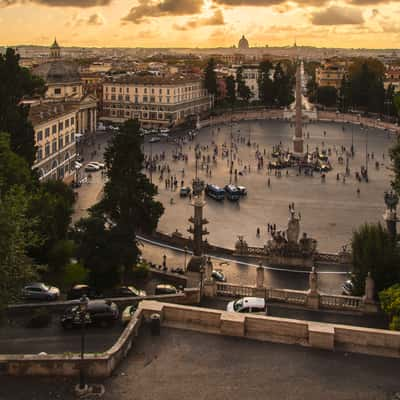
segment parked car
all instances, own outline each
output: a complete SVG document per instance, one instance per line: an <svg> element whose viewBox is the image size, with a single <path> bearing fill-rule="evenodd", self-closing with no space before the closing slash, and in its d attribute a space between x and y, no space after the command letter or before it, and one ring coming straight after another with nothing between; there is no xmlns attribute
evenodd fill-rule
<svg viewBox="0 0 400 400"><path fill-rule="evenodd" d="M174 286L169 284L158 284L155 289L155 295L175 294L178 293L178 289Z"/></svg>
<svg viewBox="0 0 400 400"><path fill-rule="evenodd" d="M133 286L121 286L114 289L113 289L111 293L113 297L144 297L146 296L146 292L144 290L140 290L138 289Z"/></svg>
<svg viewBox="0 0 400 400"><path fill-rule="evenodd" d="M226 282L226 278L222 271L217 270L213 270L211 275L216 281L221 282Z"/></svg>
<svg viewBox="0 0 400 400"><path fill-rule="evenodd" d="M160 133L167 133L167 135L170 131L170 129L168 128L161 128L160 131Z"/></svg>
<svg viewBox="0 0 400 400"><path fill-rule="evenodd" d="M60 291L57 287L49 286L44 283L40 282L35 282L25 286L22 290L22 295L25 299L30 300L34 300L53 301L58 299L60 295Z"/></svg>
<svg viewBox="0 0 400 400"><path fill-rule="evenodd" d="M91 299L101 298L103 296L93 288L85 284L77 284L72 287L67 294L67 299L70 300L79 299L84 295Z"/></svg>
<svg viewBox="0 0 400 400"><path fill-rule="evenodd" d="M98 169L103 169L105 168L105 164L97 161L92 161L88 164L97 166L100 168Z"/></svg>
<svg viewBox="0 0 400 400"><path fill-rule="evenodd" d="M244 186L237 186L237 188L239 191L240 195L245 196L247 195L247 188Z"/></svg>
<svg viewBox="0 0 400 400"><path fill-rule="evenodd" d="M86 317L84 319L85 325L98 325L104 327L113 325L119 317L119 312L116 304L108 300L90 300L87 305ZM61 318L61 324L64 329L70 329L76 326L81 326L82 322L82 318L79 304L75 305L64 313Z"/></svg>
<svg viewBox="0 0 400 400"><path fill-rule="evenodd" d="M182 188L181 186L180 193L180 197L185 197L189 196L189 195L191 192L191 188L188 186L183 186Z"/></svg>
<svg viewBox="0 0 400 400"><path fill-rule="evenodd" d="M342 286L342 294L350 296L352 295L354 287L353 282L350 280L346 280L346 281Z"/></svg>
<svg viewBox="0 0 400 400"><path fill-rule="evenodd" d="M134 305L127 306L123 311L121 315L121 321L123 324L127 324L131 320L132 316L137 309L137 304L132 304Z"/></svg>
<svg viewBox="0 0 400 400"><path fill-rule="evenodd" d="M246 297L233 301L229 302L227 306L227 312L252 313L259 313L266 314L267 310L265 300L264 298L250 297Z"/></svg>
<svg viewBox="0 0 400 400"><path fill-rule="evenodd" d="M90 163L85 166L85 171L88 172L95 172L100 170L100 167L97 165Z"/></svg>
<svg viewBox="0 0 400 400"><path fill-rule="evenodd" d="M160 138L158 137L152 137L151 139L150 137L149 143L153 143L160 142Z"/></svg>

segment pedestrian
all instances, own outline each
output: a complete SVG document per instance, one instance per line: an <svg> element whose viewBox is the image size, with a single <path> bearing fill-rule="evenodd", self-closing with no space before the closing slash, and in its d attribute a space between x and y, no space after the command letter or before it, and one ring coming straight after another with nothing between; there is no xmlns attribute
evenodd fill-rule
<svg viewBox="0 0 400 400"><path fill-rule="evenodd" d="M268 188L270 188L270 178L268 178L267 183Z"/></svg>
<svg viewBox="0 0 400 400"><path fill-rule="evenodd" d="M260 235L260 229L261 228L257 227L256 236L259 237Z"/></svg>

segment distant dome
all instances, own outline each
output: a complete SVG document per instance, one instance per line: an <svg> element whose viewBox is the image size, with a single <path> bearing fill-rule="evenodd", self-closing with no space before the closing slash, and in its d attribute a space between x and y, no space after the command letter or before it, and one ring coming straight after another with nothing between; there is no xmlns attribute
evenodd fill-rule
<svg viewBox="0 0 400 400"><path fill-rule="evenodd" d="M246 39L244 35L243 35L241 39L239 41L238 48L241 49L249 49L249 43L247 39Z"/></svg>
<svg viewBox="0 0 400 400"><path fill-rule="evenodd" d="M46 83L67 83L80 82L81 78L79 73L78 66L74 63L62 61L55 61L42 64L33 69L33 74L38 76L42 78Z"/></svg>
<svg viewBox="0 0 400 400"><path fill-rule="evenodd" d="M51 47L53 49L59 49L60 47L58 44L57 39L56 41L56 37Z"/></svg>

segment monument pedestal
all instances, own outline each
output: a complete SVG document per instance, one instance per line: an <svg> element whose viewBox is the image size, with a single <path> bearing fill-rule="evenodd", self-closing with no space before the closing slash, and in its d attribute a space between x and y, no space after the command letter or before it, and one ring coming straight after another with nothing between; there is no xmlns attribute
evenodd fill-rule
<svg viewBox="0 0 400 400"><path fill-rule="evenodd" d="M190 259L187 266L187 270L193 272L200 272L200 267L205 264L205 260L206 261L204 256L197 256L193 255Z"/></svg>

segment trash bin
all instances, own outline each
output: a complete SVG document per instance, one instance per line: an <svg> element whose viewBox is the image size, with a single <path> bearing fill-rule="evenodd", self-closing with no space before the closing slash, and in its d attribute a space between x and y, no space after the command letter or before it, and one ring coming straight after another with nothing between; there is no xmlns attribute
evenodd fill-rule
<svg viewBox="0 0 400 400"><path fill-rule="evenodd" d="M159 336L160 334L160 315L157 313L155 313L150 316L150 327L152 336Z"/></svg>

